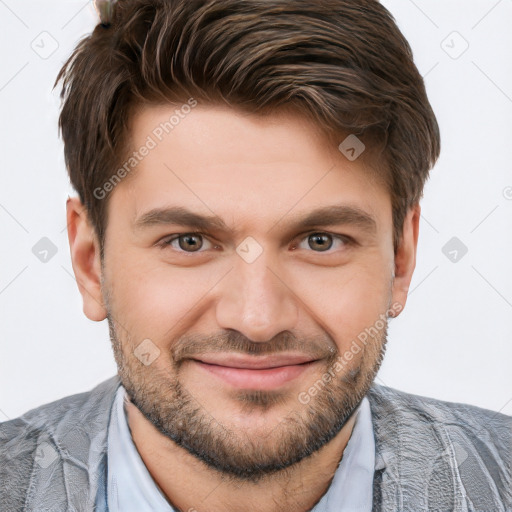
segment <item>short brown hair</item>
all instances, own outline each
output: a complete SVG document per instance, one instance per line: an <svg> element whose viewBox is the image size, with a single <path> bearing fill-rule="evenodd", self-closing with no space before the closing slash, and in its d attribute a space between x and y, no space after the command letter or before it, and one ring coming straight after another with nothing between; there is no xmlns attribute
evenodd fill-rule
<svg viewBox="0 0 512 512"><path fill-rule="evenodd" d="M440 153L439 128L426 94L423 80L414 63L411 49L388 10L375 0L120 0L113 7L110 25L99 23L90 35L81 40L58 74L55 86L62 80L62 107L59 124L64 144L65 160L71 182L78 193L98 237L103 254L108 198L97 198L93 190L102 187L126 158L130 140L130 119L135 109L145 105L186 102L191 97L206 104L219 102L254 113L265 115L279 108L290 108L313 119L326 134L354 134L363 139L367 136L382 143L382 158L374 166L379 168L391 194L395 251L401 238L404 220L408 209L421 199L425 182Z"/></svg>

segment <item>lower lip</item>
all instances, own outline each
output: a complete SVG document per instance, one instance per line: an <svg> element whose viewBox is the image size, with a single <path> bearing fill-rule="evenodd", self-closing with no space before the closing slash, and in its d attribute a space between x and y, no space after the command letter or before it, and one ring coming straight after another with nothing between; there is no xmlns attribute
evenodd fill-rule
<svg viewBox="0 0 512 512"><path fill-rule="evenodd" d="M269 369L250 369L229 367L205 363L198 361L193 361L200 367L213 374L234 387L245 389L249 389L268 390L277 388L300 376L310 368L314 363L313 362L296 365L283 366Z"/></svg>

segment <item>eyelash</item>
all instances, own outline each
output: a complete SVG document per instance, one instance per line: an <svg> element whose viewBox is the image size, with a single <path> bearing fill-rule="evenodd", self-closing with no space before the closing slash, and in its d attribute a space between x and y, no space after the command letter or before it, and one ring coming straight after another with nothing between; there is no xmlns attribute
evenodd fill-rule
<svg viewBox="0 0 512 512"><path fill-rule="evenodd" d="M321 231L313 231L298 236L302 236L298 244L294 244L293 250L295 250L300 243L313 235L327 235L335 239L342 241L344 246L355 245L355 240L346 235L341 235L333 233ZM191 235L200 236L209 241L208 237L202 233L194 231L172 235L162 240L158 245L163 249L170 247L173 242L184 236ZM201 250L188 252L180 249L174 249L179 253L189 255L205 252L205 250ZM310 251L320 254L324 253L331 254L334 252L330 248L325 251ZM215 246L219 246L217 245L210 241Z"/></svg>

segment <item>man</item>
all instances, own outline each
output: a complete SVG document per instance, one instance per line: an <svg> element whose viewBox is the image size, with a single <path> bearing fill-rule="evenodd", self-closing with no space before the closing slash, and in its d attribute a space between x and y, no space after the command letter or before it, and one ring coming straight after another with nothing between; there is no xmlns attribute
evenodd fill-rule
<svg viewBox="0 0 512 512"><path fill-rule="evenodd" d="M60 119L68 171L78 196L66 202L71 259L87 318L108 321L118 374L90 391L47 404L0 426L1 510L220 511L512 511L512 418L485 409L415 396L373 383L385 351L388 320L403 311L415 263L423 185L440 152L439 130L409 47L388 11L375 0L215 0L124 0L97 5L103 21L78 46L59 74L64 102Z"/></svg>

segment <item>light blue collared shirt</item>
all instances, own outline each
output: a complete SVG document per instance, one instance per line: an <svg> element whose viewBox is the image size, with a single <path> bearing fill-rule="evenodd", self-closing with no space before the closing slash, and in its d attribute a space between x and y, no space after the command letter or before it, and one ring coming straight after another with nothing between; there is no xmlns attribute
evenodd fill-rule
<svg viewBox="0 0 512 512"><path fill-rule="evenodd" d="M127 420L124 402L127 398L125 389L121 384L116 392L108 432L108 472L107 495L109 512L177 512L169 503L144 464L133 442ZM325 494L310 512L372 512L373 481L375 462L375 445L369 400L365 397L356 411L356 419L352 433L330 486Z"/></svg>

